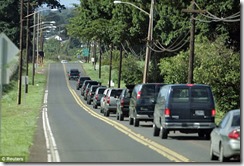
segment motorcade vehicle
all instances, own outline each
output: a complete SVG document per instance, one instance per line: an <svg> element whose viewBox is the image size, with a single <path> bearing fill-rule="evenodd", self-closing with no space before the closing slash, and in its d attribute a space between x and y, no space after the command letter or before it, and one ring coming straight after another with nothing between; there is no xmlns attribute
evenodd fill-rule
<svg viewBox="0 0 244 166"><path fill-rule="evenodd" d="M76 89L79 90L80 89L82 85L85 80L90 80L92 79L88 76L80 76L78 80L77 79Z"/></svg>
<svg viewBox="0 0 244 166"><path fill-rule="evenodd" d="M91 105L91 104L93 101L94 96L97 88L101 87L105 87L106 86L95 85L91 85L91 86L88 92L87 97L87 104Z"/></svg>
<svg viewBox="0 0 244 166"><path fill-rule="evenodd" d="M160 83L141 83L143 84L138 84L133 88L132 95L130 100L129 109L129 124L131 125L135 124L133 125L138 128L140 121L153 121L153 117L155 102L159 91L161 87L165 85L166 84Z"/></svg>
<svg viewBox="0 0 244 166"><path fill-rule="evenodd" d="M210 134L215 126L215 117L216 113L215 106L214 97L212 92L210 86L202 84L170 84L162 87L159 92L155 106L154 112L153 129L153 136L159 136L161 131L161 138L166 139L170 131L178 131L185 134L190 133L198 133L199 137L204 137L209 140Z"/></svg>
<svg viewBox="0 0 244 166"><path fill-rule="evenodd" d="M100 103L100 113L104 113L105 102L106 100L107 94L110 88L106 88L108 89L105 89L101 98Z"/></svg>
<svg viewBox="0 0 244 166"><path fill-rule="evenodd" d="M104 116L108 117L111 114L109 113L114 113L114 114L116 113L117 105L117 99L120 95L123 89L121 88L110 88L107 93L104 104L104 108L103 110Z"/></svg>
<svg viewBox="0 0 244 166"><path fill-rule="evenodd" d="M135 85L134 84L132 85L126 85L126 88L123 89L120 96L118 98L116 103L117 105L116 114L117 120L123 121L124 119L124 117L129 117L129 108L130 100L132 93L132 91Z"/></svg>
<svg viewBox="0 0 244 166"><path fill-rule="evenodd" d="M81 96L84 96L85 89L88 83L94 82L98 82L97 81L91 80L85 80L82 85L80 89L81 91Z"/></svg>
<svg viewBox="0 0 244 166"><path fill-rule="evenodd" d="M101 86L97 88L93 97L93 101L92 105L93 103L93 108L97 109L98 106L100 106L100 101L102 97L104 92L107 88L106 86Z"/></svg>
<svg viewBox="0 0 244 166"><path fill-rule="evenodd" d="M78 79L80 76L80 71L77 69L69 69L71 70L67 72L68 74L68 79L71 80L78 80Z"/></svg>
<svg viewBox="0 0 244 166"><path fill-rule="evenodd" d="M88 93L90 89L91 86L94 85L99 85L100 87L101 83L100 82L95 81L91 82L87 83L87 84L84 91L84 100L87 100Z"/></svg>
<svg viewBox="0 0 244 166"><path fill-rule="evenodd" d="M231 110L227 112L219 124L212 131L210 135L210 159L213 160L217 160L217 158L220 162L224 162L234 160L240 160L241 146L240 147L241 138L241 134L240 123L241 119L240 114L240 109L234 109L236 110Z"/></svg>
<svg viewBox="0 0 244 166"><path fill-rule="evenodd" d="M86 96L87 100L87 104L89 104L90 105L93 99L94 94L96 90L100 85L91 85L91 87L90 87L88 92Z"/></svg>
<svg viewBox="0 0 244 166"><path fill-rule="evenodd" d="M61 63L68 63L68 61L66 60L61 60Z"/></svg>

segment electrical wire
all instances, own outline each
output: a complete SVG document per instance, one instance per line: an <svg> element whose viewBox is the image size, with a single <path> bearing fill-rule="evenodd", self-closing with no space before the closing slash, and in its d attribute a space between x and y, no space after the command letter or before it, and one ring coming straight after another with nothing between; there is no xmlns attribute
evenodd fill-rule
<svg viewBox="0 0 244 166"><path fill-rule="evenodd" d="M222 17L218 17L209 12L210 11L204 10L208 15L201 13L199 14L209 19L212 19L210 20L204 20L195 18L193 19L201 22L211 23L209 22L239 22L240 20L240 18L236 19L238 17L240 17L240 12L238 12L230 16L224 18ZM196 2L194 2L194 3L199 10L202 10Z"/></svg>

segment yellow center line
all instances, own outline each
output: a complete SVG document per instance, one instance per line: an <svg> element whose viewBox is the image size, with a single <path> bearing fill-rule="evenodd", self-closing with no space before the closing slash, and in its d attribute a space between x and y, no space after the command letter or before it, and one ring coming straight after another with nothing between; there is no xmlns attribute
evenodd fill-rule
<svg viewBox="0 0 244 166"><path fill-rule="evenodd" d="M87 112L93 116L101 120L114 127L118 130L127 135L138 142L146 146L172 161L179 162L194 162L184 156L160 144L153 141L148 138L146 138L143 136L139 134L134 132L130 129L122 124L117 122L96 112L85 104L86 103L83 103L79 96L77 94L75 90L71 87L68 79L66 73L65 74L66 68L64 64L63 63L64 72L66 80L67 86L69 90L73 96L77 103L81 107Z"/></svg>

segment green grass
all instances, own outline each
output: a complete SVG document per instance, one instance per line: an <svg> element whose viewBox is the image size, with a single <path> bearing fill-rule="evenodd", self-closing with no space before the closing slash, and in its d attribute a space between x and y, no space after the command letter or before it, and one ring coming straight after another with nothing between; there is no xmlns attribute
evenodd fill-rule
<svg viewBox="0 0 244 166"><path fill-rule="evenodd" d="M109 76L109 66L107 65L102 66L101 69L101 79L99 79L99 70L94 70L94 66L90 63L82 63L83 69L84 69L86 74L91 77L92 80L94 80L102 82L102 85L108 86ZM116 70L112 70L112 74L111 75L112 79L115 84L114 87L118 87L118 71ZM120 86L122 88L126 87L125 86L124 82L121 79Z"/></svg>
<svg viewBox="0 0 244 166"><path fill-rule="evenodd" d="M32 65L29 65L29 80L28 93L25 93L25 88L26 87L22 86L21 97L21 104L19 105L17 104L18 88L18 81L16 80L11 81L10 86L5 86L1 102L1 149L0 156L21 156L25 158L25 161L28 161L29 157L29 150L33 142L33 138L37 125L37 119L40 113L43 99L44 91L46 83L46 73L35 73L35 85L31 85L32 81ZM43 69L46 67L38 67L37 72Z"/></svg>

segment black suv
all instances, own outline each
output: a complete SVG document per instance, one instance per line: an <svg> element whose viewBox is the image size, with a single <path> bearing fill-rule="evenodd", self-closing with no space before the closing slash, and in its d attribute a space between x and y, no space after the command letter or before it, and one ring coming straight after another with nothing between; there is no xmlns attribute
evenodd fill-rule
<svg viewBox="0 0 244 166"><path fill-rule="evenodd" d="M141 84L138 84L134 87L130 101L129 110L129 124L132 125L134 124L135 127L138 127L140 121L153 121L153 116L155 103L158 95L158 93L161 87L165 85L166 84L160 83L145 83Z"/></svg>
<svg viewBox="0 0 244 166"><path fill-rule="evenodd" d="M130 100L132 93L132 91L135 85L126 85L126 89L125 87L122 92L121 93L121 94L117 100L117 111L116 109L117 120L123 121L124 119L124 117L128 117L129 115L129 108Z"/></svg>
<svg viewBox="0 0 244 166"><path fill-rule="evenodd" d="M161 130L161 138L166 139L170 131L179 131L183 133L198 133L199 137L204 137L209 140L210 136L210 133L215 126L215 116L216 112L215 109L214 98L210 86L201 84L169 84L171 85L166 85L160 89L155 106L154 114L153 135L155 136L159 136Z"/></svg>
<svg viewBox="0 0 244 166"><path fill-rule="evenodd" d="M68 73L68 78L69 80L73 79L74 80L78 80L78 79L80 75L80 71L77 69L70 69L70 71L66 73Z"/></svg>
<svg viewBox="0 0 244 166"><path fill-rule="evenodd" d="M76 85L76 89L79 90L80 89L82 85L85 80L91 80L91 78L87 76L83 76L79 77L79 78Z"/></svg>

